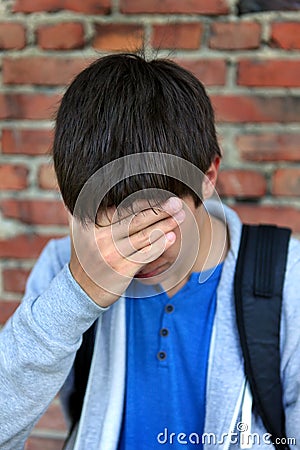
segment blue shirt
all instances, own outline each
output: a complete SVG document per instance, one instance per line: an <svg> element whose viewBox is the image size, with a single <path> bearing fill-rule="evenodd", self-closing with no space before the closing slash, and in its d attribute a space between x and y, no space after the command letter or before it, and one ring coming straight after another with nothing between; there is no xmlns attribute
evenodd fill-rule
<svg viewBox="0 0 300 450"><path fill-rule="evenodd" d="M202 448L201 437L204 427L207 367L211 336L216 304L216 292L222 269L221 263L211 273L206 281L199 283L199 273L192 273L186 284L170 299L165 291L157 294L154 286L145 286L135 280L134 294L135 298L127 297L126 302L127 336L127 361L126 394L119 450L148 450L165 448L182 449ZM153 296L137 298L137 289L142 289L144 294Z"/></svg>

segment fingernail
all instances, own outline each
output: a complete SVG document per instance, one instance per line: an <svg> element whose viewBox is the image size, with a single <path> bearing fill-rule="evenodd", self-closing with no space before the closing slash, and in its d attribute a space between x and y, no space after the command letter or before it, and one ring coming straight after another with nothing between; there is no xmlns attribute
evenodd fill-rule
<svg viewBox="0 0 300 450"><path fill-rule="evenodd" d="M165 233L167 234L165 235L168 241L172 241L171 242L175 240L176 236L174 232L167 232L169 233Z"/></svg>
<svg viewBox="0 0 300 450"><path fill-rule="evenodd" d="M165 204L164 209L168 212L175 212L180 210L182 206L182 202L179 198L175 197L170 197Z"/></svg>
<svg viewBox="0 0 300 450"><path fill-rule="evenodd" d="M183 222L186 216L186 214L184 210L182 209L173 216L175 219L176 220L181 223L182 222Z"/></svg>

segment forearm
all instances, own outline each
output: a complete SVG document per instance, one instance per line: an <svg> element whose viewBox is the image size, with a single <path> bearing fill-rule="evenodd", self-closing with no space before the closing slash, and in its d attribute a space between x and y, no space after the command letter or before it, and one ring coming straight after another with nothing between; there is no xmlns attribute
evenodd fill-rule
<svg viewBox="0 0 300 450"><path fill-rule="evenodd" d="M0 449L21 449L31 429L62 385L70 370L83 333L103 311L87 296L73 279L66 265L52 281L48 288L39 297L35 298L28 296L5 326L0 335Z"/></svg>

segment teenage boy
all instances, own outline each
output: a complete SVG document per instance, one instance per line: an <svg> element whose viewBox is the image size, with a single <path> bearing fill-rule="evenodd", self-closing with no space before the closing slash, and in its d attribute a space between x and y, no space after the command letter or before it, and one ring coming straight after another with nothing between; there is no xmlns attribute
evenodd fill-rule
<svg viewBox="0 0 300 450"><path fill-rule="evenodd" d="M137 450L167 448L221 448L238 447L241 433L257 433L253 449L270 449L261 420L251 412L251 398L245 377L234 309L233 280L242 224L233 211L217 202L205 201L213 194L221 155L216 136L213 111L203 86L192 74L172 62L160 59L148 61L131 53L102 57L77 76L64 95L57 115L53 154L56 173L63 200L70 213L71 237L50 241L42 253L29 278L23 302L0 334L0 446L2 450L22 450L31 429L59 390L68 417L74 392L74 359L84 332L97 320L93 358L80 421L73 425L66 449ZM300 441L300 351L300 317L298 280L300 271L300 244L292 239L289 249L282 312L281 341L281 371L287 435Z"/></svg>

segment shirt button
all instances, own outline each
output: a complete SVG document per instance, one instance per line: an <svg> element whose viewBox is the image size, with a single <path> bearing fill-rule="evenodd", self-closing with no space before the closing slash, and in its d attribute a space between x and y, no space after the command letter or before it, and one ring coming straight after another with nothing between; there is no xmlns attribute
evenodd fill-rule
<svg viewBox="0 0 300 450"><path fill-rule="evenodd" d="M167 355L166 352L162 351L159 351L157 355L158 359L162 361L166 359Z"/></svg>
<svg viewBox="0 0 300 450"><path fill-rule="evenodd" d="M168 336L169 332L170 331L166 328L162 328L160 331L160 335L164 337Z"/></svg>
<svg viewBox="0 0 300 450"><path fill-rule="evenodd" d="M168 313L172 313L174 310L174 306L170 304L169 304L165 306L165 311Z"/></svg>

